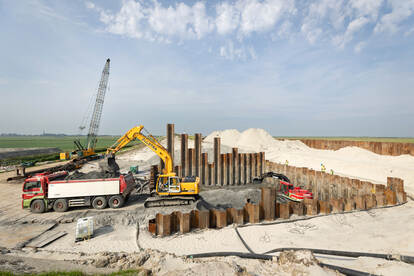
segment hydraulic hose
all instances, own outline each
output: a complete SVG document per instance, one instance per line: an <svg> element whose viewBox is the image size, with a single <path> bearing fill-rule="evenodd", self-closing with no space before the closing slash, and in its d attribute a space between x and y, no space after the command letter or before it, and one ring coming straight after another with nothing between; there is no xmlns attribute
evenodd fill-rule
<svg viewBox="0 0 414 276"><path fill-rule="evenodd" d="M407 263L413 263L414 257L401 255L396 255L382 254L372 253L354 252L331 250L318 249L302 248L281 248L275 249L265 252L262 254L258 254L253 251L242 237L236 226L235 231L246 249L250 252L249 256L268 256L268 254L285 251L292 250L296 251L299 250L307 250L317 254L333 255L351 257L358 257L363 256L367 257L382 258L389 260L400 260ZM340 272L346 275L355 276L361 276L376 275L343 267L332 265L327 264L319 262L320 266L329 268Z"/></svg>
<svg viewBox="0 0 414 276"><path fill-rule="evenodd" d="M271 260L278 257L274 256L261 254L245 253L241 252L211 252L209 253L203 253L187 255L186 257L189 258L195 258L214 257L221 257L236 256L242 258L252 259Z"/></svg>
<svg viewBox="0 0 414 276"><path fill-rule="evenodd" d="M413 264L414 262L414 257L412 256L399 255L385 254L378 253L356 252L345 251L331 250L321 249L305 248L278 248L262 253L264 254L268 254L285 251L294 250L292 251L302 250L306 250L316 254L328 255L332 255L357 258L360 257L366 257L379 258L389 260L398 260L406 263Z"/></svg>
<svg viewBox="0 0 414 276"><path fill-rule="evenodd" d="M274 258L278 259L277 258L276 256L272 256L263 254L257 254L238 252L212 252L208 253L204 253L187 255L186 257L189 258L195 258L218 257L222 257L235 256L243 258L252 259L267 260L271 260ZM346 275L353 276L373 276L376 274L372 274L343 267L331 265L323 263L319 263L320 266L329 268L330 269L338 271Z"/></svg>
<svg viewBox="0 0 414 276"><path fill-rule="evenodd" d="M250 253L255 254L256 254L248 245L245 241L241 236L237 228L238 227L233 228L235 229L235 231L237 234L239 238L245 247Z"/></svg>
<svg viewBox="0 0 414 276"><path fill-rule="evenodd" d="M343 274L351 276L376 276L376 274L373 274L356 270L351 269L343 267L327 264L319 262L319 264L321 267L325 267L330 269L335 270Z"/></svg>

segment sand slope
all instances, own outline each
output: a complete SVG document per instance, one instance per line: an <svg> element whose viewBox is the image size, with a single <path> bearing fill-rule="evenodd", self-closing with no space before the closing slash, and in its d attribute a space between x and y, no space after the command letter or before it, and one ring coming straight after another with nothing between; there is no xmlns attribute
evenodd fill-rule
<svg viewBox="0 0 414 276"><path fill-rule="evenodd" d="M242 152L246 152L251 151L255 152L264 151L267 160L282 163L288 161L289 165L300 167L306 167L317 170L321 169L321 162L325 165L328 171L333 170L335 174L347 176L371 181L375 183L386 183L388 176L397 177L404 179L406 191L412 196L414 196L414 156L407 155L395 156L389 156L381 155L356 147L348 147L337 150L338 151L313 149L298 141L280 141L275 139L263 129L256 129L252 128L235 135L233 139L229 139L228 134L236 131L232 130L216 131L206 137L205 141L209 141L214 137L219 137L223 136L222 144L231 147L239 147Z"/></svg>

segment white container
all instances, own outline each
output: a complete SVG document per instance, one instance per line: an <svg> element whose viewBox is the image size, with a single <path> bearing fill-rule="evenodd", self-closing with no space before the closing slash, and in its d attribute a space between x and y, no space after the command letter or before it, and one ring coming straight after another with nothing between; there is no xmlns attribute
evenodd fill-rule
<svg viewBox="0 0 414 276"><path fill-rule="evenodd" d="M103 195L110 195L119 194L119 179L104 179L100 180L83 180L55 182L50 183L49 186L48 197L51 199L57 198L78 197L86 196Z"/></svg>
<svg viewBox="0 0 414 276"><path fill-rule="evenodd" d="M84 239L89 239L93 236L94 228L93 217L84 217L86 218L81 218L77 220L76 231L75 241L86 240Z"/></svg>

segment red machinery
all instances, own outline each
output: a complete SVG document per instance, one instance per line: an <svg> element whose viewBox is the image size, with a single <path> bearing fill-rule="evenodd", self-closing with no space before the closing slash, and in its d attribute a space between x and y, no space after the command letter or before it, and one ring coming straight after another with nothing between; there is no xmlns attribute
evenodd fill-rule
<svg viewBox="0 0 414 276"><path fill-rule="evenodd" d="M287 199L294 201L301 201L304 199L313 199L313 193L305 189L303 189L299 187L294 187L291 183L280 180L279 190L278 191L278 195Z"/></svg>
<svg viewBox="0 0 414 276"><path fill-rule="evenodd" d="M261 176L253 179L253 183L262 183L265 178L268 177L273 178L279 180L280 185L278 185L278 191L277 195L281 200L285 199L299 202L305 199L313 199L313 193L305 189L299 188L301 187L296 187L290 182L289 178L284 175L273 172L267 172Z"/></svg>

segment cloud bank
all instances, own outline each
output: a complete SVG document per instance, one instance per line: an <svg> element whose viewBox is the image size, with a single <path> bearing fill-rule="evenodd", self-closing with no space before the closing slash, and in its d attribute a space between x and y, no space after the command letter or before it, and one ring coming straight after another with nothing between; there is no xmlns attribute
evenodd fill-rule
<svg viewBox="0 0 414 276"><path fill-rule="evenodd" d="M198 1L193 4L177 1L172 4L165 4L158 1L124 0L118 11L107 10L91 2L86 3L87 8L96 11L99 15L99 19L104 25L104 30L110 33L127 37L167 43L176 42L180 43L189 40L200 40L212 37L226 41L219 49L220 55L231 59L235 58L254 57L251 47L238 47L234 45L242 45L245 40L256 34L264 34L274 41L286 39L293 37L301 37L311 45L318 43L328 43L339 49L343 49L349 45L353 45L355 52L360 52L367 43L357 36L362 32L366 32L364 38L375 35L394 34L400 32L407 34L412 33L412 26L406 22L414 13L414 0L320 0L316 1L294 0L244 0L212 2Z"/></svg>

